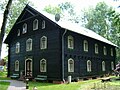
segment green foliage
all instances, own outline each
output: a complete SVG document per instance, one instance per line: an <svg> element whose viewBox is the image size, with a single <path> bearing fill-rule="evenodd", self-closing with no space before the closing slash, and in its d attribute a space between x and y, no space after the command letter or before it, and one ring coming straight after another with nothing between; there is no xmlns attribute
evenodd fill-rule
<svg viewBox="0 0 120 90"><path fill-rule="evenodd" d="M20 14L22 10L23 10L26 5L26 4L30 4L33 5L30 1L26 0L13 0L9 14L7 26L6 31L7 35L8 34L13 25ZM6 6L8 2L8 0L3 0L1 1L0 2L0 10L4 11Z"/></svg>
<svg viewBox="0 0 120 90"><path fill-rule="evenodd" d="M45 11L49 13L54 15L58 13L60 14L61 18L65 19L72 22L78 23L79 21L78 16L76 14L74 10L74 6L69 2L64 2L66 3L57 4L59 5L55 7L50 5L45 7L44 10Z"/></svg>
<svg viewBox="0 0 120 90"><path fill-rule="evenodd" d="M44 10L45 11L49 13L54 15L58 13L61 14L61 9L58 7L53 7L50 5L49 5L45 7Z"/></svg>
<svg viewBox="0 0 120 90"><path fill-rule="evenodd" d="M95 8L93 8L93 7L83 11L83 15L82 20L84 24L83 26L85 26L87 28L92 30L102 36L111 41L115 44L119 46L120 46L120 20L118 12L117 14L116 12L113 8L108 6L105 2L101 2L97 4ZM116 55L117 53L117 58L119 61L120 57L120 50L118 47L116 51L117 51Z"/></svg>
<svg viewBox="0 0 120 90"><path fill-rule="evenodd" d="M3 82L0 81L0 90L7 90L7 89L10 84L10 82L5 82L1 81Z"/></svg>

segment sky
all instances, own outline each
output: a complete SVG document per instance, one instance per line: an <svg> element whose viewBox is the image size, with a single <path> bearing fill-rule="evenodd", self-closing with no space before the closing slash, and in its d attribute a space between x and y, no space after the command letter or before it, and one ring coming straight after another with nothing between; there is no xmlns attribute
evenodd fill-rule
<svg viewBox="0 0 120 90"><path fill-rule="evenodd" d="M74 7L76 11L76 12L80 12L82 9L91 7L95 7L98 2L100 2L104 1L107 5L112 6L118 11L120 12L120 8L116 8L119 6L120 6L120 0L28 0L30 1L38 8L42 10L43 10L45 6L49 5L53 6L57 6L59 4L63 2L71 2L71 3ZM6 56L7 55L6 46L7 45L3 45L2 58ZM0 12L0 28L2 23L3 17L2 15L4 14Z"/></svg>

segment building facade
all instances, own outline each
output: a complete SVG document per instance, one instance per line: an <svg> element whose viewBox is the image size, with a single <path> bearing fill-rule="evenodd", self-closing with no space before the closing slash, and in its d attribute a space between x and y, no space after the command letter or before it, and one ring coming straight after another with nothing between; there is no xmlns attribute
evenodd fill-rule
<svg viewBox="0 0 120 90"><path fill-rule="evenodd" d="M21 74L19 73L24 72L24 75L29 78L34 78L38 75L46 75L48 80L53 81L62 81L67 80L67 78L70 74L72 77L72 79L80 78L93 77L102 76L111 73L113 69L114 70L116 54L115 49L116 45L115 45L109 41L89 30L83 28L79 28L75 29L65 25L66 24L59 24L59 20L58 22L52 20L45 15L39 12L35 9L27 5L21 14L16 21L16 22L10 32L5 41L9 48L8 53L9 51L8 60L8 76L12 75L12 74L16 73Z"/></svg>

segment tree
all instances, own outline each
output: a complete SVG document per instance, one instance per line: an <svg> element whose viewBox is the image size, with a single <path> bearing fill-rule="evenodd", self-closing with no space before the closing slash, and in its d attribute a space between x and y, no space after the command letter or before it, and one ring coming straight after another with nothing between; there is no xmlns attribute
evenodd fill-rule
<svg viewBox="0 0 120 90"><path fill-rule="evenodd" d="M4 11L3 23L1 28L0 37L0 60L1 58L1 52L3 40L5 33L7 33L8 34L13 25L20 14L23 9L26 5L26 4L30 3L30 4L32 3L27 0L14 0L14 3L12 3L12 0L7 1L9 0L3 0L1 1L0 2L0 10L3 11ZM10 5L9 3L10 1Z"/></svg>
<svg viewBox="0 0 120 90"><path fill-rule="evenodd" d="M61 18L72 22L78 23L79 21L78 17L75 12L74 10L74 6L69 2L65 2L65 3L58 4L58 6L54 7L50 5L45 7L44 10L45 11L49 13L54 15L58 13L60 14Z"/></svg>
<svg viewBox="0 0 120 90"><path fill-rule="evenodd" d="M1 59L1 54L2 48L2 44L5 33L5 29L7 22L7 20L10 9L12 2L12 0L9 0L6 6L3 17L3 21L0 34L0 61Z"/></svg>
<svg viewBox="0 0 120 90"><path fill-rule="evenodd" d="M115 10L111 7L109 7L106 3L102 2L101 2L97 4L95 8L93 8L93 7L83 11L83 15L82 20L84 24L82 25L85 27L91 30L92 30L102 36L111 41L117 45L120 46L120 42L119 44L120 40L119 38L120 30L120 23L117 21L119 21L118 17L116 20L115 17L112 16L114 15L109 13L114 12L115 16L117 16L118 15ZM120 50L118 47L117 52L117 58L120 59Z"/></svg>

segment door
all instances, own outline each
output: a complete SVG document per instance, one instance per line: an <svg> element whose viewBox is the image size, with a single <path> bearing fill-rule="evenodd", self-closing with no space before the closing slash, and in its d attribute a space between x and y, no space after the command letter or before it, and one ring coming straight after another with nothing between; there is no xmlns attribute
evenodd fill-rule
<svg viewBox="0 0 120 90"><path fill-rule="evenodd" d="M30 78L31 76L32 78L32 60L28 60L30 59L26 60L26 77Z"/></svg>

